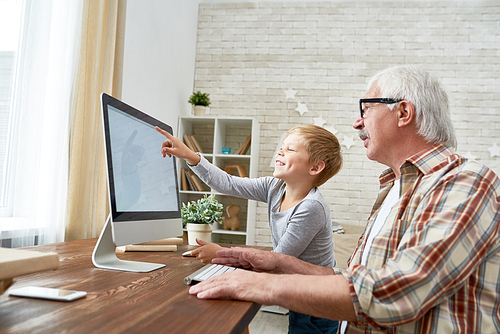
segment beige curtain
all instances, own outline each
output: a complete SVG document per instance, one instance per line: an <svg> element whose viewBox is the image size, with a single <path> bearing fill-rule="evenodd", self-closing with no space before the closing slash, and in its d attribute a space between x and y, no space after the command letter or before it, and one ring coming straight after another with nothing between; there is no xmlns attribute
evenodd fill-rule
<svg viewBox="0 0 500 334"><path fill-rule="evenodd" d="M70 135L68 195L65 241L96 237L100 232L109 213L101 112L100 103L100 94L104 92L121 99L121 88L123 49L123 42L126 1L120 0L84 0L81 47L77 70L72 109Z"/></svg>

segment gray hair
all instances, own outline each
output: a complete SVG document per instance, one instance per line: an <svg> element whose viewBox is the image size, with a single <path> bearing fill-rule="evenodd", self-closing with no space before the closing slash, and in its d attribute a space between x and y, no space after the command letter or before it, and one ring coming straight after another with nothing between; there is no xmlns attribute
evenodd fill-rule
<svg viewBox="0 0 500 334"><path fill-rule="evenodd" d="M368 85L368 90L376 83L380 91L381 97L388 98L403 99L412 103L415 109L418 134L431 143L442 143L456 148L457 142L455 132L451 119L447 94L441 86L438 80L422 68L414 66L395 66L382 71L375 75L370 81ZM395 105L388 105L392 109Z"/></svg>

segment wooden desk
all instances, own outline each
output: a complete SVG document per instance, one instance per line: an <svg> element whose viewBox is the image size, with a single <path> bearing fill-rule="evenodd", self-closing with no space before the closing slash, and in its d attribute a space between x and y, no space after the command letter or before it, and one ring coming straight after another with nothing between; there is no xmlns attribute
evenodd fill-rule
<svg viewBox="0 0 500 334"><path fill-rule="evenodd" d="M88 239L40 246L30 248L38 251L59 253L60 269L27 275L16 279L11 289L30 285L75 290L87 291L88 295L84 298L71 302L63 302L8 296L8 291L0 297L0 333L126 333L243 333L252 319L260 308L260 304L231 300L199 300L188 293L189 287L183 284L184 277L202 267L202 263L193 258L182 258L182 252L196 247L181 245L176 252L133 252L117 253L120 259L164 263L166 267L147 273L137 273L99 269L92 264L91 257L92 251L97 239Z"/></svg>

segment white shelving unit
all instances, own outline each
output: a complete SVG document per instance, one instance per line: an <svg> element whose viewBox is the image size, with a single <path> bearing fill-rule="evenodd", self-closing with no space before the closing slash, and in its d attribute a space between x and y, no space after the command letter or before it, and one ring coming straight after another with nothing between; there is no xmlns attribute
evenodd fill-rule
<svg viewBox="0 0 500 334"><path fill-rule="evenodd" d="M260 134L260 127L258 122L253 118L227 117L179 117L178 136L181 140L184 134L192 135L196 138L202 149L204 157L212 163L222 169L229 165L244 165L249 177L258 177L258 154ZM241 211L238 215L241 224L240 231L223 230L223 225L213 226L212 242L254 245L255 235L256 202L219 193L205 185L206 191L180 191L181 201L185 203L202 197L206 194L215 194L218 201L223 204L226 209L230 203L241 206ZM249 135L251 135L251 144L245 155L234 154ZM177 159L179 183L181 185L181 168L189 169L183 160ZM231 154L222 154L222 147L231 147ZM233 175L238 175L235 168ZM227 217L227 211L222 215Z"/></svg>

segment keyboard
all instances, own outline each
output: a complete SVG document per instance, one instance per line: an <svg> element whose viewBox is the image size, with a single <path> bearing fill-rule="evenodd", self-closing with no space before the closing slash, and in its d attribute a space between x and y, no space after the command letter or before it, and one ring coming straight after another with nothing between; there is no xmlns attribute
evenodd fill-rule
<svg viewBox="0 0 500 334"><path fill-rule="evenodd" d="M231 267L218 264L208 264L203 267L192 274L184 278L184 284L188 285L192 285L208 279L212 277L221 275L227 272L231 272L237 269L236 267Z"/></svg>

